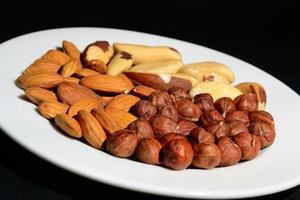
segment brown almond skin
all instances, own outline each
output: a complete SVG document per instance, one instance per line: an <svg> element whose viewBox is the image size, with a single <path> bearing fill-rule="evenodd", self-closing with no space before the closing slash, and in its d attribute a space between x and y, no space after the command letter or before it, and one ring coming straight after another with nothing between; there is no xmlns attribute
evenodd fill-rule
<svg viewBox="0 0 300 200"><path fill-rule="evenodd" d="M138 140L136 135L134 131L127 130L123 129L116 132L115 132L108 137L106 143L106 150L111 154L118 157L124 157L122 158L129 157L134 153L138 143Z"/></svg>
<svg viewBox="0 0 300 200"><path fill-rule="evenodd" d="M221 122L217 124L206 125L205 128L208 132L212 133L216 141L218 141L220 138L229 136L229 133L230 129L227 123L223 122Z"/></svg>
<svg viewBox="0 0 300 200"><path fill-rule="evenodd" d="M258 155L261 148L261 146L260 137L256 135L252 134L251 134L248 132L243 132L238 134L233 137L234 142L240 147L242 154L241 160L251 160L255 158Z"/></svg>
<svg viewBox="0 0 300 200"><path fill-rule="evenodd" d="M197 106L198 105L202 112L206 112L210 110L214 110L215 109L212 96L210 94L206 93L200 93L202 94L197 94L194 98L194 102Z"/></svg>
<svg viewBox="0 0 300 200"><path fill-rule="evenodd" d="M163 146L164 146L169 142L174 139L183 139L187 140L187 137L183 135L175 133L168 133L164 135L159 139L159 141L162 145Z"/></svg>
<svg viewBox="0 0 300 200"><path fill-rule="evenodd" d="M237 110L239 110L249 112L254 111L258 109L258 105L257 98L255 94L250 93L248 94L243 94L239 96L237 96L234 100L235 105Z"/></svg>
<svg viewBox="0 0 300 200"><path fill-rule="evenodd" d="M132 130L135 131L136 134L139 141L142 139L147 138L154 138L154 134L152 128L148 122L146 120L142 119L138 119L128 125L128 130Z"/></svg>
<svg viewBox="0 0 300 200"><path fill-rule="evenodd" d="M183 117L190 120L194 121L198 121L202 113L199 107L200 106L195 105L191 100L184 99L175 103L175 106L178 111L179 114Z"/></svg>
<svg viewBox="0 0 300 200"><path fill-rule="evenodd" d="M217 144L219 147L221 151L221 161L219 165L220 166L224 167L234 165L238 163L241 160L242 154L240 147L233 142L229 137L222 137L218 142Z"/></svg>
<svg viewBox="0 0 300 200"><path fill-rule="evenodd" d="M276 134L274 129L268 124L263 122L252 122L249 127L249 129L250 133L254 134L260 137L261 143L261 147L264 148L268 147L268 146L272 145L275 139Z"/></svg>
<svg viewBox="0 0 300 200"><path fill-rule="evenodd" d="M197 125L191 121L189 120L182 120L178 122L177 129L176 133L184 135L189 135L191 131L195 128L197 128Z"/></svg>
<svg viewBox="0 0 300 200"><path fill-rule="evenodd" d="M244 123L247 127L250 125L249 118L246 112L235 110L237 111L234 111L227 113L225 120L228 124L229 123L232 121L240 121Z"/></svg>
<svg viewBox="0 0 300 200"><path fill-rule="evenodd" d="M157 109L152 103L147 100L140 100L132 107L132 111L135 115L136 116L145 119L147 121L148 121L157 113Z"/></svg>
<svg viewBox="0 0 300 200"><path fill-rule="evenodd" d="M159 114L166 116L177 122L178 120L178 112L174 105L173 104L169 104L163 107L159 110Z"/></svg>
<svg viewBox="0 0 300 200"><path fill-rule="evenodd" d="M207 126L205 125L217 124L224 120L223 116L216 110L210 110L206 112L201 115L200 121L202 125Z"/></svg>
<svg viewBox="0 0 300 200"><path fill-rule="evenodd" d="M173 139L165 145L162 149L162 159L163 165L169 168L176 170L181 170L186 168L192 163L193 159L193 149L191 145L187 140L183 139Z"/></svg>
<svg viewBox="0 0 300 200"><path fill-rule="evenodd" d="M155 165L157 165L161 163L160 160L160 151L162 147L162 146L156 139L152 138L145 138L141 140L140 140L137 147L136 152L135 152L137 157L139 161L150 164Z"/></svg>
<svg viewBox="0 0 300 200"><path fill-rule="evenodd" d="M233 100L231 98L227 97L223 97L218 99L217 99L214 104L216 111L217 109L219 113L224 117L225 117L227 113L232 111L236 110L235 104Z"/></svg>
<svg viewBox="0 0 300 200"><path fill-rule="evenodd" d="M168 92L171 98L174 103L185 99L190 100L191 100L191 96L187 93L187 91L180 87L173 87L169 89Z"/></svg>
<svg viewBox="0 0 300 200"><path fill-rule="evenodd" d="M192 130L188 136L189 141L193 144L204 143L214 143L215 141L214 137L211 133L200 127L197 127Z"/></svg>
<svg viewBox="0 0 300 200"><path fill-rule="evenodd" d="M149 97L149 100L153 105L157 107L157 109L160 109L168 105L168 104L172 104L172 101L168 93L164 91L155 91L157 92L153 92Z"/></svg>
<svg viewBox="0 0 300 200"><path fill-rule="evenodd" d="M199 143L193 146L194 154L193 163L192 161L193 166L198 167L196 168L211 169L216 167L220 164L221 160L221 152L220 148L216 145L212 143Z"/></svg>
<svg viewBox="0 0 300 200"><path fill-rule="evenodd" d="M160 138L164 135L168 133L175 132L177 131L177 124L175 121L168 117L161 115L156 115L150 120L150 124L155 134L155 138Z"/></svg>

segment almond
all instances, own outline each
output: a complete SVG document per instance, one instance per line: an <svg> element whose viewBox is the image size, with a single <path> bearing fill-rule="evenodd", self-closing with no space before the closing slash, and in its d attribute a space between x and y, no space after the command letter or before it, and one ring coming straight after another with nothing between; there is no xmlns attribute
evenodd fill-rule
<svg viewBox="0 0 300 200"><path fill-rule="evenodd" d="M65 114L67 111L69 107L69 106L63 103L50 101L44 101L39 104L38 108L41 114L46 118L51 119L49 118L53 118L58 114Z"/></svg>
<svg viewBox="0 0 300 200"><path fill-rule="evenodd" d="M139 86L135 86L132 91L133 94L142 98L143 98L150 96L153 92L157 91L154 88L142 85L137 85Z"/></svg>
<svg viewBox="0 0 300 200"><path fill-rule="evenodd" d="M61 65L52 60L46 59L41 58L41 59L36 60L35 62L25 69L24 73L28 73L34 71L40 71L49 72L58 73L56 72L60 69Z"/></svg>
<svg viewBox="0 0 300 200"><path fill-rule="evenodd" d="M42 57L42 58L51 60L61 65L63 65L71 58L68 55L61 51L57 50L50 50L46 52Z"/></svg>
<svg viewBox="0 0 300 200"><path fill-rule="evenodd" d="M122 110L126 111L130 111L129 110L136 102L140 100L139 98L133 95L127 94L121 94L114 97L106 104L106 108L111 109L109 108Z"/></svg>
<svg viewBox="0 0 300 200"><path fill-rule="evenodd" d="M72 117L65 114L57 114L55 117L55 124L66 133L70 136L77 138L81 138L82 137L82 133L81 128L78 122L73 118Z"/></svg>
<svg viewBox="0 0 300 200"><path fill-rule="evenodd" d="M63 65L61 72L61 75L65 78L72 76L74 73L82 68L80 61L76 59L72 59L68 61Z"/></svg>
<svg viewBox="0 0 300 200"><path fill-rule="evenodd" d="M17 82L18 86L24 89L26 89L32 87L39 87L47 89L50 88L57 86L60 83L64 81L63 77L58 74L49 72L42 72L36 71L38 72L32 72L28 74L24 74L20 76L17 80Z"/></svg>
<svg viewBox="0 0 300 200"><path fill-rule="evenodd" d="M57 98L54 92L41 88L37 87L32 87L25 90L25 95L26 95L28 99L30 99L33 103L38 104L43 101L52 101L57 102Z"/></svg>
<svg viewBox="0 0 300 200"><path fill-rule="evenodd" d="M95 71L91 69L85 68L83 68L75 72L75 75L79 77L86 77L95 75L99 75L100 73Z"/></svg>
<svg viewBox="0 0 300 200"><path fill-rule="evenodd" d="M73 77L68 77L64 79L67 83L68 82L77 83L77 85L80 81L80 79Z"/></svg>
<svg viewBox="0 0 300 200"><path fill-rule="evenodd" d="M106 139L106 135L102 127L96 118L89 112L85 110L80 110L82 111L79 111L77 119L80 125L82 130L82 134L86 141L93 147L99 149L103 146L102 145Z"/></svg>
<svg viewBox="0 0 300 200"><path fill-rule="evenodd" d="M117 131L122 129L122 126L117 123L116 120L107 113L106 113L104 109L102 109L96 108L92 110L92 113L97 119L105 130L111 134Z"/></svg>
<svg viewBox="0 0 300 200"><path fill-rule="evenodd" d="M74 43L71 42L66 40L63 40L63 44L62 44L64 52L66 52L66 54L70 57L74 59L80 60L80 52L79 50Z"/></svg>
<svg viewBox="0 0 300 200"><path fill-rule="evenodd" d="M59 100L68 105L72 105L79 101L83 99L91 98L92 99L98 99L99 96L91 90L79 84L70 82L62 82L64 83L60 83L57 88L57 95Z"/></svg>
<svg viewBox="0 0 300 200"><path fill-rule="evenodd" d="M118 124L122 127L122 129L126 128L129 124L138 119L135 116L128 112L123 110L115 109L109 108L111 109L105 109L105 111L110 118L113 118L117 123Z"/></svg>
<svg viewBox="0 0 300 200"><path fill-rule="evenodd" d="M81 78L80 84L81 84L93 90L110 93L121 93L130 91L131 87L128 82L132 82L128 79L127 81L124 77L125 76L114 76L99 74L100 75L89 76L82 79Z"/></svg>
<svg viewBox="0 0 300 200"><path fill-rule="evenodd" d="M129 93L134 87L133 83L132 82L126 75L122 74L120 76L124 81L125 83L126 81L127 86L127 90L124 91L125 94Z"/></svg>
<svg viewBox="0 0 300 200"><path fill-rule="evenodd" d="M95 108L100 107L100 103L99 101L95 99L87 98L88 99L83 99L77 102L71 106L70 107L68 111L68 115L72 117L76 115L81 110L85 110L90 112L93 108Z"/></svg>

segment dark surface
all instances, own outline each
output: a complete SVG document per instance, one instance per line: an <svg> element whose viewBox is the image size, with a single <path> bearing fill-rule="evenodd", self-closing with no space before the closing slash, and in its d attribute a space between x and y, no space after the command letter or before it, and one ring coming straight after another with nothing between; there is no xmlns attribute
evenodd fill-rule
<svg viewBox="0 0 300 200"><path fill-rule="evenodd" d="M99 0L97 4L90 2L91 5L65 2L36 2L28 0L13 6L16 2L1 7L0 22L1 26L0 37L0 43L12 38L30 32L52 28L89 26L98 27L109 27L133 30L157 34L180 39L206 46L224 52L253 64L271 74L285 83L299 94L300 90L299 77L300 73L298 69L300 53L299 42L299 31L295 30L300 21L296 1L285 1L280 3L272 2L272 4L251 1L240 3L233 3L213 1L206 1L196 4L197 1L153 1L142 0L136 3L120 2L104 3ZM21 147L1 132L0 137L0 199L85 199L100 198L107 195L111 199L120 197L136 199L169 199L120 189L95 182L75 175L57 167L37 157ZM254 199L278 199L293 200L300 199L300 186L280 193Z"/></svg>

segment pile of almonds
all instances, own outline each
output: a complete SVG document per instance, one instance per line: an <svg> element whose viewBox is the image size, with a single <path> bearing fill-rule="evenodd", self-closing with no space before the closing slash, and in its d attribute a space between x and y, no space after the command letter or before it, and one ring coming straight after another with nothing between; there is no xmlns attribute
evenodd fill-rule
<svg viewBox="0 0 300 200"><path fill-rule="evenodd" d="M180 53L175 49L164 46L148 46L119 43L110 44L106 41L97 41L87 46L82 54L71 41L63 41L62 50L51 49L26 68L16 82L19 87L25 90L25 94L31 101L37 105L42 116L54 122L66 134L75 138L83 138L91 146L122 158L136 158L142 162L155 165L162 165L171 169L180 170L192 166L198 168L208 169L233 165L241 161L252 160L259 154L260 150L269 146L275 141L275 127L272 115L265 111L266 101L266 94L264 89L260 84L253 82L246 82L233 86L234 74L227 66L214 62L205 62L189 64L182 64Z"/></svg>

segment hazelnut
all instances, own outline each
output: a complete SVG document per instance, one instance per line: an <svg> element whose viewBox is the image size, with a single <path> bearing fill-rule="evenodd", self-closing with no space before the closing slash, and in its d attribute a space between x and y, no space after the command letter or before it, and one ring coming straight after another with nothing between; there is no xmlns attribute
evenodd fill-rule
<svg viewBox="0 0 300 200"><path fill-rule="evenodd" d="M187 140L186 136L180 134L174 133L168 133L164 135L159 139L161 140L159 140L162 145L163 146L164 146L170 141L174 139L183 139Z"/></svg>
<svg viewBox="0 0 300 200"><path fill-rule="evenodd" d="M220 122L224 120L224 119L220 113L216 110L210 110L208 111L207 111L201 115L200 121L202 125L218 124Z"/></svg>
<svg viewBox="0 0 300 200"><path fill-rule="evenodd" d="M156 115L150 120L150 124L155 134L156 139L157 138L161 138L164 134L174 132L178 131L177 130L177 123L173 120L170 118L163 115Z"/></svg>
<svg viewBox="0 0 300 200"><path fill-rule="evenodd" d="M187 120L182 120L178 122L177 129L176 133L184 135L189 135L191 131L192 130L197 127L197 125L191 121Z"/></svg>
<svg viewBox="0 0 300 200"><path fill-rule="evenodd" d="M208 132L204 129L200 127L197 127L192 130L188 136L189 141L193 144L202 143L213 143L215 142L214 137L210 132Z"/></svg>
<svg viewBox="0 0 300 200"><path fill-rule="evenodd" d="M206 125L205 128L205 129L213 135L216 141L217 139L217 142L220 138L225 137L229 135L229 128L228 124L224 122L221 122L217 124Z"/></svg>
<svg viewBox="0 0 300 200"><path fill-rule="evenodd" d="M198 105L202 112L206 112L207 111L216 109L214 107L213 99L212 96L208 93L200 93L202 94L198 94L194 96L194 102L197 106Z"/></svg>
<svg viewBox="0 0 300 200"><path fill-rule="evenodd" d="M239 111L235 110L237 111L232 111L228 113L227 114L225 118L225 120L228 124L229 123L232 121L240 121L242 122L248 127L250 123L249 121L249 117L248 117L247 113L246 113L242 111Z"/></svg>
<svg viewBox="0 0 300 200"><path fill-rule="evenodd" d="M134 131L127 130L123 129L125 130L120 130L115 132L110 135L109 136L106 141L106 150L111 154L118 157L130 157L135 151L138 141L137 137Z"/></svg>
<svg viewBox="0 0 300 200"><path fill-rule="evenodd" d="M197 167L198 168L211 169L219 165L221 161L221 152L220 148L216 145L212 143L199 143L193 146L194 154L193 163L192 161L193 166Z"/></svg>
<svg viewBox="0 0 300 200"><path fill-rule="evenodd" d="M265 111L259 110L251 112L249 112L248 115L251 122L263 122L269 124L273 129L274 127L274 120L271 114Z"/></svg>
<svg viewBox="0 0 300 200"><path fill-rule="evenodd" d="M191 100L191 96L187 93L187 91L180 87L173 87L168 90L168 91L173 102L177 102L182 100L185 99Z"/></svg>
<svg viewBox="0 0 300 200"><path fill-rule="evenodd" d="M136 151L136 155L139 161L150 164L157 165L155 164L160 164L160 151L162 147L162 146L156 139L152 138L145 138L141 140L140 140L137 147Z"/></svg>
<svg viewBox="0 0 300 200"><path fill-rule="evenodd" d="M255 158L258 154L261 148L261 145L259 136L252 134L251 134L248 132L243 132L238 134L233 137L234 142L240 147L242 154L241 160L251 160Z"/></svg>
<svg viewBox="0 0 300 200"><path fill-rule="evenodd" d="M234 136L242 132L248 132L248 130L246 126L243 122L239 121L232 121L228 123L229 129L229 136Z"/></svg>
<svg viewBox="0 0 300 200"><path fill-rule="evenodd" d="M169 104L172 104L172 101L168 93L164 91L157 91L153 92L149 97L149 100L153 105L157 107L157 109L160 109Z"/></svg>
<svg viewBox="0 0 300 200"><path fill-rule="evenodd" d="M264 148L269 146L272 144L273 144L275 137L276 134L274 130L269 124L262 122L251 122L249 129L250 133L260 136L261 143L261 147Z"/></svg>
<svg viewBox="0 0 300 200"><path fill-rule="evenodd" d="M177 170L181 170L186 168L192 163L193 159L193 149L191 145L187 140L183 139L173 139L165 145L162 149L162 161L164 165L165 166L172 169Z"/></svg>
<svg viewBox="0 0 300 200"><path fill-rule="evenodd" d="M168 117L177 122L178 120L178 112L176 108L175 108L173 104L169 104L165 106L159 110L159 112L160 114Z"/></svg>
<svg viewBox="0 0 300 200"><path fill-rule="evenodd" d="M145 119L147 121L157 113L157 108L152 104L149 101L145 100L140 100L132 107L133 111L134 114L138 117Z"/></svg>
<svg viewBox="0 0 300 200"><path fill-rule="evenodd" d="M233 142L229 137L222 137L218 142L217 146L218 145L221 151L221 163L218 165L223 167L227 166L230 166L238 163L241 159L242 153L240 147Z"/></svg>
<svg viewBox="0 0 300 200"><path fill-rule="evenodd" d="M254 111L258 109L258 105L257 98L255 94L250 93L248 94L244 94L237 96L234 100L235 105L237 110L245 111L249 112Z"/></svg>
<svg viewBox="0 0 300 200"><path fill-rule="evenodd" d="M196 105L190 100L185 99L175 103L175 106L178 111L179 114L183 117L190 120L194 121L198 121L199 118L201 114L201 112L200 108Z"/></svg>
<svg viewBox="0 0 300 200"><path fill-rule="evenodd" d="M222 97L215 101L214 105L216 110L224 117L225 117L227 113L232 111L236 110L234 102L231 98L227 97Z"/></svg>
<svg viewBox="0 0 300 200"><path fill-rule="evenodd" d="M153 130L152 129L150 125L146 120L142 119L137 119L129 124L127 128L128 130L132 130L135 131L136 134L139 141L144 138L153 138L154 136Z"/></svg>

